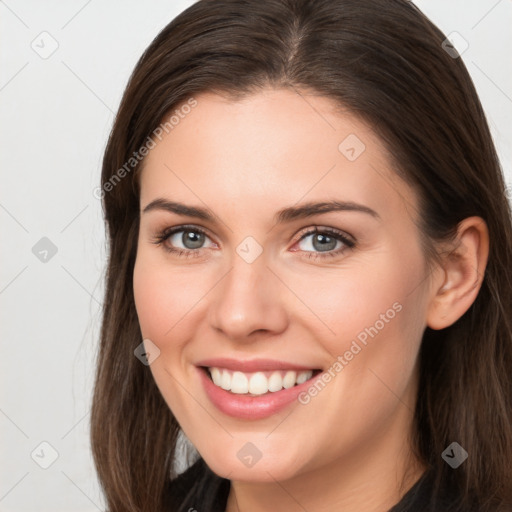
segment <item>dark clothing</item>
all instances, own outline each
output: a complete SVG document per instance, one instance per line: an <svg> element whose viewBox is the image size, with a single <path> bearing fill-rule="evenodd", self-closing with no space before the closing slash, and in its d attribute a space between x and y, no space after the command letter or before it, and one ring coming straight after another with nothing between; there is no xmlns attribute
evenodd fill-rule
<svg viewBox="0 0 512 512"><path fill-rule="evenodd" d="M187 512L194 510L201 512L225 512L231 482L214 474L201 457L196 463L191 466L173 482L173 499L169 501L169 511L176 512ZM446 485L441 502L433 503L432 499L433 473L427 471L422 476L409 490L398 503L386 512L477 512L477 510L457 507L457 496L450 482Z"/></svg>

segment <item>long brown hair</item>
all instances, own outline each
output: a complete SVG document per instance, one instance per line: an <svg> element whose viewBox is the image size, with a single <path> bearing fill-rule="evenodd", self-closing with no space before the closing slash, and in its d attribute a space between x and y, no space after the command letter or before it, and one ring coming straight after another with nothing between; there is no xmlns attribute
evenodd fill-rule
<svg viewBox="0 0 512 512"><path fill-rule="evenodd" d="M216 91L235 99L267 87L286 87L322 95L369 123L393 155L397 173L415 188L420 199L422 231L429 244L451 237L460 221L474 215L482 217L490 228L490 254L482 287L473 305L455 324L438 332L426 328L420 351L420 382L415 417L417 455L434 475L432 503L441 498L442 483L449 480L460 495L460 511L476 504L486 511L499 510L512 496L512 222L502 174L488 126L473 84L461 58L443 49L444 35L408 0L200 0L180 14L160 32L139 60L127 85L104 155L102 174L103 204L109 248L106 289L91 420L91 439L95 464L110 512L163 510L169 496L178 492L170 478L179 426L159 392L149 369L133 355L142 340L134 303L132 281L139 225L139 191L136 175L144 159L129 162L171 111L202 91ZM462 445L470 457L455 471L440 456L453 440Z"/></svg>

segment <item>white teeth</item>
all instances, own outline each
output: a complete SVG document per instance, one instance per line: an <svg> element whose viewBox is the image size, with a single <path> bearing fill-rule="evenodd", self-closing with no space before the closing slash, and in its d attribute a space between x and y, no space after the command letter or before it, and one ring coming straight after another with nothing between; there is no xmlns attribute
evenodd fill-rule
<svg viewBox="0 0 512 512"><path fill-rule="evenodd" d="M279 391L284 388L283 387L283 380L281 374L277 371L272 373L272 374L268 380L268 389L270 392L274 392Z"/></svg>
<svg viewBox="0 0 512 512"><path fill-rule="evenodd" d="M238 394L243 394L248 393L249 385L248 379L246 375L241 372L235 371L231 378L231 392ZM226 370L223 371L226 372Z"/></svg>
<svg viewBox="0 0 512 512"><path fill-rule="evenodd" d="M217 368L212 368L210 374L211 372L212 379L215 384L220 387L221 386L222 376L220 370Z"/></svg>
<svg viewBox="0 0 512 512"><path fill-rule="evenodd" d="M283 380L283 387L286 389L290 388L294 386L296 381L296 372L294 371L288 371L285 376Z"/></svg>
<svg viewBox="0 0 512 512"><path fill-rule="evenodd" d="M208 369L214 384L226 390L236 394L243 394L262 395L268 392L276 392L283 389L288 389L298 384L302 384L311 378L313 374L312 370L304 371L299 373L291 370L287 371L275 371L270 374L267 371L267 375L262 371L248 374L238 371L231 372L230 370L213 367Z"/></svg>
<svg viewBox="0 0 512 512"><path fill-rule="evenodd" d="M230 390L231 388L231 375L225 370L223 370L221 376L221 380L220 387L226 390Z"/></svg>
<svg viewBox="0 0 512 512"><path fill-rule="evenodd" d="M263 394L268 392L268 381L263 372L258 372L253 374L250 378L248 386L248 391L252 394L258 395Z"/></svg>
<svg viewBox="0 0 512 512"><path fill-rule="evenodd" d="M296 380L297 384L302 384L312 376L312 372L308 371L306 371L298 374Z"/></svg>

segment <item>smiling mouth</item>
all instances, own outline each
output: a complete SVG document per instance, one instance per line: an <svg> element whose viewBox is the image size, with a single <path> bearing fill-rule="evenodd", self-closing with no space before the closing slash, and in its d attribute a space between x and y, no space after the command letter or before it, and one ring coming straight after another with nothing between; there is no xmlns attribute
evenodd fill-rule
<svg viewBox="0 0 512 512"><path fill-rule="evenodd" d="M294 370L283 370L248 372L235 371L224 368L214 367L206 367L202 366L201 368L212 382L218 387L234 394L252 396L260 396L269 393L273 393L299 385L315 377L323 370L319 369L303 370L298 371Z"/></svg>

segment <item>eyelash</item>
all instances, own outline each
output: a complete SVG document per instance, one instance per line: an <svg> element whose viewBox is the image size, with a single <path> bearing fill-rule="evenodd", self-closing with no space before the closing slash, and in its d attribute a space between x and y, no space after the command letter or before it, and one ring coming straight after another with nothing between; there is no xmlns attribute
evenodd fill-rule
<svg viewBox="0 0 512 512"><path fill-rule="evenodd" d="M305 238L310 235L319 233L327 235L341 242L345 245L337 250L323 252L305 251L297 250L308 254L302 257L310 259L322 259L328 257L334 257L339 255L347 250L355 247L356 243L341 232L332 228L320 228L316 226L302 235L296 243L301 241ZM201 248L196 250L188 249L181 249L170 247L163 244L174 234L180 232L191 232L205 235L206 237L210 238L204 229L194 226L177 226L172 228L164 230L157 234L151 242L158 246L163 245L164 250L170 253L173 253L179 257L183 257L187 258L200 256Z"/></svg>

